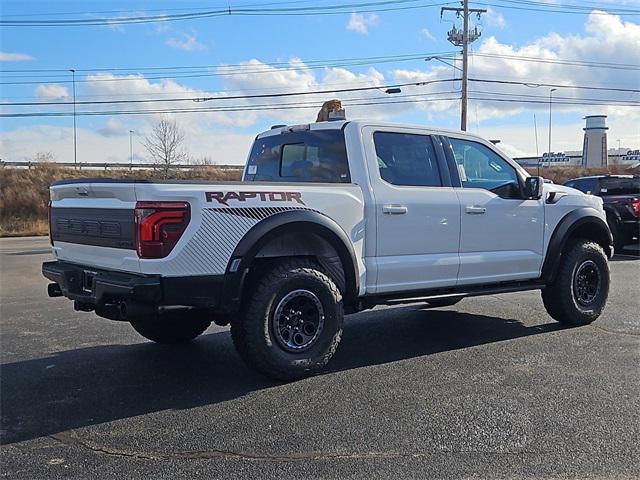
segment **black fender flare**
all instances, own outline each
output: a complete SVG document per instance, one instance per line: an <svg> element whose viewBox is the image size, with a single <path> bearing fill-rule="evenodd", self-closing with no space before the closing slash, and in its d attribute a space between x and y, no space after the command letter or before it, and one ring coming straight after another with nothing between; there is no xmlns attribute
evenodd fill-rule
<svg viewBox="0 0 640 480"><path fill-rule="evenodd" d="M567 242L574 232L579 228L588 225L592 228L594 233L593 237L598 238L600 245L610 247L605 249L605 254L610 258L612 250L613 240L608 224L598 216L598 211L591 207L583 207L574 210L565 215L556 226L550 239L542 269L542 279L547 283L552 282L556 275L559 263L561 257Z"/></svg>
<svg viewBox="0 0 640 480"><path fill-rule="evenodd" d="M278 213L260 221L247 232L237 245L227 265L222 292L222 298L228 303L222 307L228 313L236 312L239 307L244 283L251 264L262 247L278 236L286 233L303 230L305 232L314 233L329 242L337 252L342 263L345 277L345 300L354 301L359 295L359 278L357 258L351 241L341 227L332 219L316 211L310 210L296 209Z"/></svg>

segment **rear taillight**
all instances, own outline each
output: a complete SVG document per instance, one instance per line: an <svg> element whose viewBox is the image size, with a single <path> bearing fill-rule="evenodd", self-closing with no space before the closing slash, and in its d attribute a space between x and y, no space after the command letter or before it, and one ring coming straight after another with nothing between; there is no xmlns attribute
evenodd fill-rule
<svg viewBox="0 0 640 480"><path fill-rule="evenodd" d="M137 202L135 210L136 238L137 253L140 258L164 258L170 253L181 237L190 222L190 205L185 202Z"/></svg>
<svg viewBox="0 0 640 480"><path fill-rule="evenodd" d="M49 234L49 238L51 246L55 245L54 244L53 240L52 223L52 203L50 200L48 203L48 220Z"/></svg>
<svg viewBox="0 0 640 480"><path fill-rule="evenodd" d="M631 209L635 216L640 216L640 199L636 199L638 198L631 200L630 205Z"/></svg>

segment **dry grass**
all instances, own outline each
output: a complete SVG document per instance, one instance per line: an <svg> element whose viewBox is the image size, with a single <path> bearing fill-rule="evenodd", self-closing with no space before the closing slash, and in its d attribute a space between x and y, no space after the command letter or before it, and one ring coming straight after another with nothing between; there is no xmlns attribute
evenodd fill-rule
<svg viewBox="0 0 640 480"><path fill-rule="evenodd" d="M30 235L46 235L48 231L47 212L47 206L49 198L49 186L53 181L72 178L113 178L164 179L164 173L151 170L126 171L101 171L95 170L81 171L44 164L28 169L0 168L0 237ZM213 166L203 166L188 170L171 172L169 178L184 180L200 180L223 181L240 180L240 171L221 170Z"/></svg>

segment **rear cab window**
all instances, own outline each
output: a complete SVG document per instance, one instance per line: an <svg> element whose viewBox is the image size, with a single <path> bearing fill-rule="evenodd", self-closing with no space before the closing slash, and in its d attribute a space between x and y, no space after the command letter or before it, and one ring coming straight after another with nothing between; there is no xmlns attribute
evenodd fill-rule
<svg viewBox="0 0 640 480"><path fill-rule="evenodd" d="M603 196L628 195L636 195L640 194L640 177L627 178L621 177L609 177L607 178L602 178L600 182L600 195Z"/></svg>
<svg viewBox="0 0 640 480"><path fill-rule="evenodd" d="M351 182L344 136L342 129L323 129L317 130L295 131L261 137L256 139L251 151L245 172L244 181L343 183Z"/></svg>

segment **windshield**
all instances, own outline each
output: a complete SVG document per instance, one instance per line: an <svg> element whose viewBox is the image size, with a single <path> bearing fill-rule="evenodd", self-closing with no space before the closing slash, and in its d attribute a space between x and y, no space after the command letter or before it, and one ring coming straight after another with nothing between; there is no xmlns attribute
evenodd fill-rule
<svg viewBox="0 0 640 480"><path fill-rule="evenodd" d="M351 182L349 170L343 130L331 130L288 132L256 139L253 146L248 162L245 175L245 181L305 182L346 183Z"/></svg>

